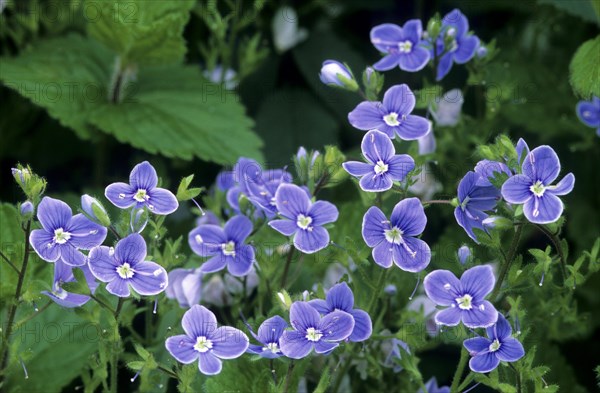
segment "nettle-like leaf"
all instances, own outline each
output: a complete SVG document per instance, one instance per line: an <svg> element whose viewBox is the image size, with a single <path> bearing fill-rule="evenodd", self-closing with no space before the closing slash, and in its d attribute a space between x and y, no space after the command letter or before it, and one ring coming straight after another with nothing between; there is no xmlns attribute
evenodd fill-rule
<svg viewBox="0 0 600 393"><path fill-rule="evenodd" d="M181 62L186 52L186 45L182 36L183 30L189 18L189 13L195 2L191 0L163 0L159 1L131 0L88 0L88 7L93 8L97 17L88 19L88 33L120 55L124 64L133 63L158 64Z"/></svg>
<svg viewBox="0 0 600 393"><path fill-rule="evenodd" d="M600 49L600 35L594 39L586 41L579 47L570 63L570 82L572 87L576 94L588 100L593 96L600 96L600 71L598 64Z"/></svg>
<svg viewBox="0 0 600 393"><path fill-rule="evenodd" d="M205 80L196 67L180 65L142 68L134 81L129 84L120 103L116 104L107 99L107 87L110 82L114 55L94 41L75 34L65 37L44 41L19 57L2 59L0 78L5 85L46 109L50 115L85 139L89 138L98 130L112 135L119 141L146 151L189 160L195 157L223 164L233 164L240 155L261 159L260 149L262 142L251 130L253 123L245 114L237 95Z"/></svg>

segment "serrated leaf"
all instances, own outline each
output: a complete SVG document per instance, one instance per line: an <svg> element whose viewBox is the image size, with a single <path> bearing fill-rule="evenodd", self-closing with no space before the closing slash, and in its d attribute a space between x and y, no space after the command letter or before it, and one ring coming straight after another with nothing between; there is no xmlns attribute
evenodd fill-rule
<svg viewBox="0 0 600 393"><path fill-rule="evenodd" d="M597 66L600 62L600 35L594 39L584 42L578 49L572 59L569 67L570 71L570 82L572 87L576 94L585 99L591 99L592 96L600 96L600 67Z"/></svg>
<svg viewBox="0 0 600 393"><path fill-rule="evenodd" d="M93 6L98 18L88 19L87 31L90 35L110 48L120 55L123 64L138 63L154 64L177 63L181 61L186 52L186 46L182 34L189 17L189 13L195 2L191 0L163 0L159 1L133 0L88 0L88 5Z"/></svg>
<svg viewBox="0 0 600 393"><path fill-rule="evenodd" d="M109 83L112 64L109 53L94 41L74 34L66 37L46 40L30 51L16 58L3 58L0 70L0 78L5 84L44 108L64 125L73 129L82 137L89 137L95 128L115 136L118 140L151 153L160 153L166 156L191 160L194 156L223 164L233 164L240 155L261 159L260 149L262 142L251 130L252 122L244 113L236 95L204 80L196 67L179 66L146 68L140 71L136 82L129 86L128 92L120 104L109 103L106 94L106 87ZM74 91L61 90L57 98L44 92L53 86L66 87L73 86Z"/></svg>

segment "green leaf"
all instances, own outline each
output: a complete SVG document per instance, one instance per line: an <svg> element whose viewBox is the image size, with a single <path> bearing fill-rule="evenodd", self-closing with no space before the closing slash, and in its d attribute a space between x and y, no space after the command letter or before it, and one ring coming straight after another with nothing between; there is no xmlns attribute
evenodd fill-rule
<svg viewBox="0 0 600 393"><path fill-rule="evenodd" d="M1 59L0 78L5 84L44 108L64 125L73 129L82 137L87 138L97 129L110 134L120 141L146 151L189 160L196 156L202 159L223 164L233 164L240 155L261 159L260 148L263 142L251 132L252 122L246 115L235 94L203 80L197 67L178 66L147 68L140 71L136 81L129 86L122 102L118 104L109 103L106 95L112 61L109 53L94 41L75 35L71 36L43 41L33 49L18 57ZM50 95L51 88L58 88L57 93Z"/></svg>
<svg viewBox="0 0 600 393"><path fill-rule="evenodd" d="M572 87L576 94L585 99L591 99L592 96L600 96L600 68L598 65L600 50L600 35L594 39L584 42L576 52L570 64L570 82Z"/></svg>
<svg viewBox="0 0 600 393"><path fill-rule="evenodd" d="M2 246L2 252L16 267L20 269L23 257L24 234L20 227L20 220L19 213L14 205L3 203L0 206L0 243ZM2 299L2 309L5 305L4 300L10 297L14 297L18 275L4 260L0 260L0 275L1 279L0 292L0 299Z"/></svg>
<svg viewBox="0 0 600 393"><path fill-rule="evenodd" d="M123 64L137 63L158 64L181 62L186 52L186 46L182 34L189 17L189 13L195 2L191 0L163 0L156 2L141 0L88 0L86 5L97 14L96 18L89 18L87 28L89 34L119 54Z"/></svg>
<svg viewBox="0 0 600 393"><path fill-rule="evenodd" d="M43 392L59 392L81 373L86 366L88 360L97 350L102 329L97 325L86 321L73 312L52 304L48 310L31 320L14 332L15 340L11 357L11 364L7 372L7 382L6 391ZM27 368L29 378L24 380L22 368L19 358L23 361Z"/></svg>
<svg viewBox="0 0 600 393"><path fill-rule="evenodd" d="M577 16L586 21L598 24L599 22L599 14L600 10L598 7L598 0L579 0L575 1L555 0L539 0L539 4L549 4L572 15Z"/></svg>

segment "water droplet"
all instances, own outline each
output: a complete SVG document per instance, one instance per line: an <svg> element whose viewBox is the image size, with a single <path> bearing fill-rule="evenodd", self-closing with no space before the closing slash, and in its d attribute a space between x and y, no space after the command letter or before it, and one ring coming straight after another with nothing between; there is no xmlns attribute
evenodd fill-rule
<svg viewBox="0 0 600 393"><path fill-rule="evenodd" d="M162 273L162 269L156 269L153 273L154 276L158 276Z"/></svg>
<svg viewBox="0 0 600 393"><path fill-rule="evenodd" d="M110 247L109 250L109 256L113 256L115 252L115 251L114 247Z"/></svg>
<svg viewBox="0 0 600 393"><path fill-rule="evenodd" d="M447 282L444 286L444 289L449 290L451 287L452 286L448 283Z"/></svg>
<svg viewBox="0 0 600 393"><path fill-rule="evenodd" d="M93 235L97 234L98 232L98 230L96 229L92 230L89 232L89 233Z"/></svg>
<svg viewBox="0 0 600 393"><path fill-rule="evenodd" d="M119 199L124 199L125 198L125 194L121 193L118 195Z"/></svg>
<svg viewBox="0 0 600 393"><path fill-rule="evenodd" d="M148 207L152 212L155 208L154 207L154 206L149 204Z"/></svg>

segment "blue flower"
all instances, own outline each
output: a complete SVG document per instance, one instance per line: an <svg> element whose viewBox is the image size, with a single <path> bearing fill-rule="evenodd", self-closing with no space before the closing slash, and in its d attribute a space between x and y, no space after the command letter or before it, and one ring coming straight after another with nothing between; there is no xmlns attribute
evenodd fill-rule
<svg viewBox="0 0 600 393"><path fill-rule="evenodd" d="M267 170L263 170L259 163L254 160L242 157L238 161L234 167L233 172L233 179L237 184L230 187L227 193L227 200L234 211L240 213L239 200L241 196L246 196L254 206L258 209L258 213L263 213L269 218L273 217L277 212L274 195L280 184L291 182L292 178L291 174L283 169Z"/></svg>
<svg viewBox="0 0 600 393"><path fill-rule="evenodd" d="M290 319L293 330L289 331L285 331L280 339L282 353L289 358L298 359L308 356L313 349L319 354L327 354L337 347L341 341L349 337L354 328L354 320L351 315L343 311L335 311L326 315L321 318L317 310L306 302L294 302L290 309Z"/></svg>
<svg viewBox="0 0 600 393"><path fill-rule="evenodd" d="M507 165L501 162L488 160L480 160L476 165L474 171L481 176L480 177L476 185L485 187L492 186L491 180L495 178L499 173L505 173L508 177L512 176L512 172L510 170Z"/></svg>
<svg viewBox="0 0 600 393"><path fill-rule="evenodd" d="M173 213L178 207L178 202L174 194L168 190L157 187L158 179L156 171L149 162L145 161L134 167L130 174L130 184L119 182L110 184L105 190L105 197L112 203L119 208L124 209L134 206L138 209L146 207L152 212L159 215L165 215Z"/></svg>
<svg viewBox="0 0 600 393"><path fill-rule="evenodd" d="M272 359L277 358L282 356L280 340L285 330L288 326L288 324L284 319L279 316L275 316L265 320L260 326L258 330L258 334L251 333L255 339L263 345L258 345L250 344L247 351L265 358Z"/></svg>
<svg viewBox="0 0 600 393"><path fill-rule="evenodd" d="M69 266L82 266L86 264L86 257L78 250L88 250L101 244L106 239L107 229L91 221L82 214L73 215L70 207L62 201L48 197L44 197L38 207L37 217L43 229L32 230L29 240L33 248L42 259L52 263L60 259Z"/></svg>
<svg viewBox="0 0 600 393"><path fill-rule="evenodd" d="M563 202L557 197L570 193L574 187L575 177L571 172L555 185L551 185L557 178L561 168L558 157L553 149L548 146L539 146L528 153L522 163L521 173L510 178L502 185L502 195L507 202L517 204L524 204L523 213L529 221L538 224L545 224L555 222L561 216L563 209Z"/></svg>
<svg viewBox="0 0 600 393"><path fill-rule="evenodd" d="M284 219L277 219L269 221L269 226L286 236L290 236L294 235L294 246L299 250L308 254L316 252L326 247L329 243L330 238L328 232L323 225L337 221L339 213L335 205L325 201L321 201L311 202L305 190L293 184L281 184L277 190L275 197L276 206L279 213Z"/></svg>
<svg viewBox="0 0 600 393"><path fill-rule="evenodd" d="M359 309L354 309L354 296L352 291L347 284L345 282L335 285L326 293L326 300L318 299L310 300L308 303L316 309L321 314L326 315L335 311L344 311L351 315L354 319L354 328L348 340L354 342L364 341L370 337L372 332L372 323L368 313Z"/></svg>
<svg viewBox="0 0 600 393"><path fill-rule="evenodd" d="M373 248L372 255L375 263L385 268L391 267L393 261L400 269L411 272L418 272L422 270L429 264L431 257L431 252L427 243L415 237L422 233L427 223L427 219L422 206L418 198L409 198L401 201L394 207L390 220L388 220L382 211L376 206L371 207L364 215L362 229L363 238L368 246Z"/></svg>
<svg viewBox="0 0 600 393"><path fill-rule="evenodd" d="M484 179L480 174L470 171L463 178L460 182L458 188L458 199L459 205L455 208L454 215L458 223L475 242L479 243L473 231L474 227L485 231L482 221L489 216L484 212L493 209L500 198L500 191L491 185L486 185L490 180Z"/></svg>
<svg viewBox="0 0 600 393"><path fill-rule="evenodd" d="M227 326L217 327L217 321L215 315L205 307L198 305L194 305L183 315L182 324L185 334L168 337L165 343L165 347L176 360L184 364L188 364L198 361L199 371L206 375L215 375L220 373L222 368L222 359L233 359L239 357L247 350L249 343L248 337L241 330Z"/></svg>
<svg viewBox="0 0 600 393"><path fill-rule="evenodd" d="M435 377L431 377L433 378L429 379L425 386L427 393L450 393L450 387L446 386L437 387L439 386ZM422 389L418 389L418 393L425 393Z"/></svg>
<svg viewBox="0 0 600 393"><path fill-rule="evenodd" d="M447 270L436 270L428 274L424 280L424 288L427 295L432 301L441 306L448 306L435 315L435 323L448 326L456 326L462 321L468 328L488 327L493 325L498 320L498 313L493 304L484 299L493 290L495 279L491 266L486 265L474 267L465 271L459 281L454 274Z"/></svg>
<svg viewBox="0 0 600 393"><path fill-rule="evenodd" d="M117 297L130 297L130 286L139 294L145 296L156 295L164 291L168 284L168 276L166 270L155 262L146 261L147 251L146 244L141 235L134 233L124 238L117 243L114 249L104 246L99 246L92 249L89 254L89 267L93 275L102 282L107 282L106 290Z"/></svg>
<svg viewBox="0 0 600 393"><path fill-rule="evenodd" d="M380 61L372 66L379 71L386 71L398 66L404 71L415 72L424 68L430 59L430 52L423 47L421 39L422 33L422 24L420 20L414 19L406 22L402 28L394 24L385 24L379 25L373 28L370 33L371 42L379 51L386 54Z"/></svg>
<svg viewBox="0 0 600 393"><path fill-rule="evenodd" d="M581 101L577 104L576 111L579 118L585 125L589 127L596 128L596 134L600 137L600 98L594 96L592 101Z"/></svg>
<svg viewBox="0 0 600 393"><path fill-rule="evenodd" d="M246 216L239 215L230 219L223 228L216 225L201 225L190 232L188 236L188 242L193 252L202 257L212 257L201 266L201 272L206 273L211 273L221 270L227 266L229 273L235 276L244 276L249 273L255 260L255 251L253 246L245 244L247 238L251 233L253 229L252 222Z"/></svg>
<svg viewBox="0 0 600 393"><path fill-rule="evenodd" d="M451 69L454 62L458 64L463 64L471 60L480 44L480 40L476 36L468 34L469 30L468 19L457 9L455 9L442 18L442 31L436 42L436 55L440 56L437 71L436 81L439 81L445 77ZM445 41L449 43L448 47L445 47Z"/></svg>
<svg viewBox="0 0 600 393"><path fill-rule="evenodd" d="M404 369L400 362L402 355L402 349L409 354L411 353L409 346L403 341L396 338L390 339L382 342L382 349L386 356L384 361L382 365L388 368L392 368L394 373L399 373Z"/></svg>
<svg viewBox="0 0 600 393"><path fill-rule="evenodd" d="M502 314L498 314L497 323L486 329L488 338L482 337L477 337L465 340L463 344L472 357L469 362L469 367L473 372L484 373L490 372L498 366L500 361L510 362L514 362L523 357L525 353L522 344L516 339L512 337L512 328L508 322Z"/></svg>
<svg viewBox="0 0 600 393"><path fill-rule="evenodd" d="M407 154L396 155L394 145L386 134L376 130L366 132L361 145L362 153L367 163L352 161L346 162L342 164L343 168L350 174L360 178L360 186L362 190L369 192L378 192L388 190L392 187L394 181L403 181L408 173L414 169L415 165L414 160Z"/></svg>
<svg viewBox="0 0 600 393"><path fill-rule="evenodd" d="M367 131L372 130L377 130L385 133L389 138L393 139L397 133L399 139L410 140L415 140L421 138L430 132L431 125L430 121L421 116L411 115L416 103L415 96L406 84L391 86L385 93L382 102L365 101L360 103L348 116L349 121L352 126L358 129Z"/></svg>
<svg viewBox="0 0 600 393"><path fill-rule="evenodd" d="M90 296L81 294L71 293L62 288L63 284L76 281L73 272L73 267L68 265L58 259L54 265L54 275L52 291L42 291L41 293L47 296L53 301L62 307L71 308L80 307L89 301ZM84 274L86 280L86 284L93 295L98 285L98 284L86 264L80 267Z"/></svg>
<svg viewBox="0 0 600 393"><path fill-rule="evenodd" d="M167 298L178 300L179 305L183 308L188 308L200 302L202 290L202 277L203 275L199 268L197 269L186 269L181 268L172 270L168 274L168 280L169 284L164 292Z"/></svg>

